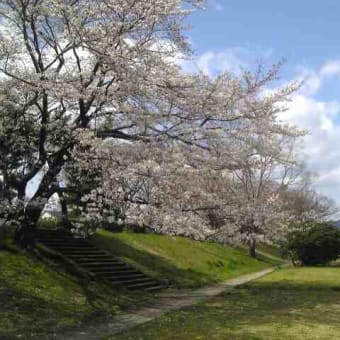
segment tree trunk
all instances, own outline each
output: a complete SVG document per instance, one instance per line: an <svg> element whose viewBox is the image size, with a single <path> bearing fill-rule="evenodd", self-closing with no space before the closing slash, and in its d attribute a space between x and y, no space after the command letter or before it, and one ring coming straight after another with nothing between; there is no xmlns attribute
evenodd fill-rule
<svg viewBox="0 0 340 340"><path fill-rule="evenodd" d="M256 258L256 242L255 238L250 238L248 243L248 247L249 255L250 256L253 258Z"/></svg>
<svg viewBox="0 0 340 340"><path fill-rule="evenodd" d="M62 223L64 228L70 229L71 225L68 216L68 211L67 202L63 193L64 192L58 191L59 200L60 200L61 207Z"/></svg>
<svg viewBox="0 0 340 340"><path fill-rule="evenodd" d="M33 247L37 223L48 200L57 190L54 184L57 182L56 179L65 162L64 156L69 148L62 148L54 154L54 157L51 157L51 161L48 163L49 167L48 171L46 172L39 185L38 189L32 198L25 207L24 212L21 216L20 225L16 233L16 241L22 246L26 248L29 247ZM22 188L26 188L27 180L24 187ZM22 194L26 193L22 190Z"/></svg>
<svg viewBox="0 0 340 340"><path fill-rule="evenodd" d="M37 223L40 217L45 205L44 203L39 203L33 200L28 203L25 209L20 216L22 221L16 231L15 238L16 242L23 248L32 248L34 245L35 236Z"/></svg>

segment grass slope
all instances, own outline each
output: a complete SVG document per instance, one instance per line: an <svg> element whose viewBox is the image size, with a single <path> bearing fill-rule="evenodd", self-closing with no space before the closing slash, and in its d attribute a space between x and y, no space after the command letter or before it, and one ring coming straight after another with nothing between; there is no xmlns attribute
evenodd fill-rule
<svg viewBox="0 0 340 340"><path fill-rule="evenodd" d="M12 339L16 338L29 339L41 339L45 334L55 332L75 325L82 321L95 318L108 316L116 312L121 301L110 291L106 287L102 287L92 283L78 281L61 271L52 270L42 263L23 254L9 252L3 249L0 254L0 339Z"/></svg>
<svg viewBox="0 0 340 340"><path fill-rule="evenodd" d="M8 247L12 252L0 247L0 339L11 339L15 338L32 339L40 339L50 336L54 333L63 334L63 331L82 323L98 321L103 322L118 311L121 307L141 303L145 300L153 298L147 294L131 293L117 291L105 285L80 279L65 273L63 269L54 262L50 262L51 267L17 250L13 244ZM115 234L105 231L99 231L93 238L94 243L124 257L138 266L157 277L166 278L181 287L196 286L219 281L246 273L257 271L269 266L271 264L249 258L244 249L233 248L206 242L196 242L185 238L146 234L119 233ZM1 240L5 239L2 234Z"/></svg>
<svg viewBox="0 0 340 340"><path fill-rule="evenodd" d="M175 237L163 235L131 233L127 232L117 233L113 233L103 230L99 230L92 238L92 242L98 246L107 250L124 258L151 275L161 278L170 279L171 284L182 287L193 287L220 281L243 274L258 271L280 261L277 259L265 262L250 258L245 249L221 245L210 242L200 242L182 237Z"/></svg>
<svg viewBox="0 0 340 340"><path fill-rule="evenodd" d="M322 268L292 268L279 270L252 283L213 299L206 303L179 311L169 313L154 321L134 329L119 336L111 337L110 340L155 339L161 340L170 339L176 339L180 340L195 339L270 340L292 339L297 340L314 339L331 340L340 339L339 313L340 309L340 273L338 268Z"/></svg>

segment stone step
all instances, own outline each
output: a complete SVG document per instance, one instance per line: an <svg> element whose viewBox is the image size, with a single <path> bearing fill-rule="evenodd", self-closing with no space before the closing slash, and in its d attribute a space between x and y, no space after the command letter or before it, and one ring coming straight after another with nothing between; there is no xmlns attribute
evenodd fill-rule
<svg viewBox="0 0 340 340"><path fill-rule="evenodd" d="M36 239L37 241L46 244L44 243L55 244L61 244L75 242L78 244L84 244L84 242L82 242L79 240L71 238L56 238L48 237L44 238L38 237ZM87 241L85 244L89 244Z"/></svg>
<svg viewBox="0 0 340 340"><path fill-rule="evenodd" d="M130 268L129 266L122 262L117 261L112 259L104 259L100 258L94 259L87 259L77 258L73 257L72 260L76 261L79 265L86 265L94 267L98 265L103 266L101 265L110 266L124 266L124 268Z"/></svg>
<svg viewBox="0 0 340 340"><path fill-rule="evenodd" d="M109 280L111 284L118 285L128 286L130 287L132 285L144 285L142 284L149 285L154 285L159 283L156 281L147 277L143 277L145 278L136 278L126 279L118 280L120 279L114 280Z"/></svg>
<svg viewBox="0 0 340 340"><path fill-rule="evenodd" d="M128 273L130 272L125 273L115 274L111 272L105 272L101 273L94 273L98 276L111 282L122 280L127 280L131 279L144 278L146 277L145 274L141 273L133 274L135 273Z"/></svg>
<svg viewBox="0 0 340 340"><path fill-rule="evenodd" d="M79 262L84 261L93 261L95 262L99 260L105 259L109 259L113 261L120 262L122 262L118 260L109 255L105 254L93 254L95 255L88 254L80 256L76 254L68 255L68 257L72 258L76 258L79 259Z"/></svg>
<svg viewBox="0 0 340 340"><path fill-rule="evenodd" d="M130 268L126 268L120 267L122 268L103 267L91 267L90 270L101 276L103 276L103 275L115 277L115 276L120 275L126 274L127 275L131 275ZM133 274L135 275L144 274L141 272L137 272L139 271L134 272L133 270ZM121 271L117 273L117 269L121 269Z"/></svg>
<svg viewBox="0 0 340 340"><path fill-rule="evenodd" d="M167 286L159 284L157 285L144 288L144 290L149 292L162 290L163 289L167 288Z"/></svg>
<svg viewBox="0 0 340 340"><path fill-rule="evenodd" d="M127 263L105 251L103 251L94 246L86 240L82 238L73 237L73 235L64 230L59 230L39 230L37 234L37 240L46 246L60 253L76 263L82 268L90 273L94 274L96 278L104 280L112 285L116 287L123 287L127 289L140 289L150 291L155 291L166 287L161 282L149 277L142 272Z"/></svg>
<svg viewBox="0 0 340 340"><path fill-rule="evenodd" d="M74 244L70 242L66 241L65 242L56 244L57 243L53 243L50 245L54 247L67 248L73 248L77 249L90 248L94 250L101 251L103 251L99 249L90 244L83 244L85 243L77 244L78 243ZM48 242L44 242L44 244L49 244Z"/></svg>
<svg viewBox="0 0 340 340"><path fill-rule="evenodd" d="M76 236L64 231L59 231L55 230L44 231L38 230L35 235L38 237L55 237L53 236L60 237L58 236L62 237L75 238L80 238L79 236L75 237Z"/></svg>
<svg viewBox="0 0 340 340"><path fill-rule="evenodd" d="M104 252L99 250L93 249L75 249L63 248L65 249L59 248L52 248L64 254L75 255L83 256L90 255L94 255L92 256L98 255L102 255L107 254Z"/></svg>
<svg viewBox="0 0 340 340"><path fill-rule="evenodd" d="M76 240L71 239L69 240L43 240L42 242L49 245L57 245L55 246L67 244L70 245L78 245L82 246L84 245L89 246L93 246L90 243L86 242L84 242Z"/></svg>
<svg viewBox="0 0 340 340"><path fill-rule="evenodd" d="M61 240L65 239L72 240L79 240L79 238L75 238L70 235L66 234L60 234L54 233L56 234L48 234L50 235L44 234L36 234L36 238L38 239L49 240Z"/></svg>
<svg viewBox="0 0 340 340"><path fill-rule="evenodd" d="M110 272L110 276L113 277L119 276L120 275L141 274L145 275L143 273L132 268L131 269L127 268L120 268L122 269L117 269L107 270Z"/></svg>
<svg viewBox="0 0 340 340"><path fill-rule="evenodd" d="M153 280L152 280L149 282L134 283L132 284L128 283L124 285L126 289L127 288L132 290L137 289L143 289L157 286L160 284L157 281Z"/></svg>
<svg viewBox="0 0 340 340"><path fill-rule="evenodd" d="M69 244L67 241L66 243L60 244L54 244L50 246L53 246L55 248L77 250L93 250L103 252L103 251L91 245L83 244L76 244L78 245Z"/></svg>
<svg viewBox="0 0 340 340"><path fill-rule="evenodd" d="M133 268L125 263L104 261L97 260L99 261L97 262L84 262L86 261L78 262L76 258L75 260L73 257L73 261L77 262L80 266L90 268L101 268L99 267L106 268L113 268L117 269L128 268Z"/></svg>
<svg viewBox="0 0 340 340"><path fill-rule="evenodd" d="M39 230L36 234L36 237L41 237L45 238L49 237L54 238L52 237L73 238L73 236L65 232L60 232L55 231L47 232L39 232Z"/></svg>
<svg viewBox="0 0 340 340"><path fill-rule="evenodd" d="M92 265L99 264L116 264L128 266L125 262L123 262L111 257L95 256L93 255L92 257L88 258L85 257L88 255L74 255L73 253L72 258L81 264L88 264Z"/></svg>
<svg viewBox="0 0 340 340"><path fill-rule="evenodd" d="M114 269L112 270L119 269L132 269L132 267L125 265L127 264L119 263L99 263L101 262L95 263L79 263L76 261L81 267L92 269L96 269L94 268L100 269L100 268L104 270L105 269Z"/></svg>
<svg viewBox="0 0 340 340"><path fill-rule="evenodd" d="M37 235L43 235L60 234L64 234L72 236L69 232L64 229L37 229L36 232Z"/></svg>
<svg viewBox="0 0 340 340"><path fill-rule="evenodd" d="M85 252L86 251L90 251L98 253L104 253L103 251L99 250L96 248L88 246L74 246L65 244L63 245L54 246L56 245L50 245L51 248L60 250L61 251L81 251Z"/></svg>
<svg viewBox="0 0 340 340"><path fill-rule="evenodd" d="M68 233L65 229L61 229L53 228L55 229L50 228L52 229L37 229L37 234L44 234L59 233L68 234Z"/></svg>
<svg viewBox="0 0 340 340"><path fill-rule="evenodd" d="M153 280L152 280L148 282L130 283L125 283L124 286L125 288L133 290L138 289L143 289L152 287L159 286L159 283L157 281Z"/></svg>
<svg viewBox="0 0 340 340"><path fill-rule="evenodd" d="M59 243L44 241L38 240L38 242L39 242L46 246L56 248L73 248L77 249L90 248L96 250L98 250L99 249L95 247L90 244L76 243L67 241L59 242Z"/></svg>

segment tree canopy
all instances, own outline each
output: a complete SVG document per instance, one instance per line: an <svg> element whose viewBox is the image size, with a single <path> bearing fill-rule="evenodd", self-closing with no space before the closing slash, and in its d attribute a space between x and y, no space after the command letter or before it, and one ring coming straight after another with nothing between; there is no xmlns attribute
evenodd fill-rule
<svg viewBox="0 0 340 340"><path fill-rule="evenodd" d="M287 209L281 193L293 183L299 165L294 150L295 140L306 133L281 121L280 117L287 109L286 104L299 85L293 82L281 88L274 88L280 69L280 63L265 70L261 64L255 71L244 70L240 75L224 72L212 77L201 72L185 73L177 60L192 57L189 45L183 33L184 19L202 3L198 0L108 0L104 1L86 0L69 1L53 0L4 0L0 5L0 137L1 216L9 222L18 224L21 230L34 227L46 203L53 194L58 193L62 199L64 186L77 190L76 202L85 218L100 221L131 222L149 226L158 231L188 235L196 238L209 237L233 237L249 241L265 235L272 238L286 226ZM37 176L41 178L32 197L26 195L28 183Z"/></svg>

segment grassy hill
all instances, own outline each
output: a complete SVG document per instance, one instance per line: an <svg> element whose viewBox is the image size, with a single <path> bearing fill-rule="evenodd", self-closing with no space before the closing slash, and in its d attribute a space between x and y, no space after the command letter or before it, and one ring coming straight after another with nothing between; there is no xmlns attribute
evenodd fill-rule
<svg viewBox="0 0 340 340"><path fill-rule="evenodd" d="M176 237L164 235L133 233L126 232L114 233L104 230L98 230L91 240L94 244L124 258L137 267L155 277L169 279L172 285L182 287L193 287L225 280L232 277L260 270L274 264L278 264L282 261L278 258L274 247L260 246L261 261L249 257L246 250L242 248L226 246L210 242L201 242L182 237Z"/></svg>
<svg viewBox="0 0 340 340"><path fill-rule="evenodd" d="M145 293L130 293L119 291L98 282L90 282L66 273L61 266L50 260L42 262L28 254L21 252L12 245L8 250L0 249L0 339L10 339L14 338L33 339L43 338L48 334L52 334L89 321L94 322L98 319L103 322L122 308L153 297ZM273 264L273 260L266 262L249 258L245 249L230 247L207 242L198 242L185 238L148 234L116 233L100 230L92 238L93 243L123 257L145 271L157 277L169 279L173 285L181 287L198 286L220 281L243 274L260 270Z"/></svg>
<svg viewBox="0 0 340 340"><path fill-rule="evenodd" d="M47 333L51 333L74 326L87 320L102 319L116 313L120 306L127 303L121 295L106 286L80 280L64 272L61 268L55 267L51 268L45 264L23 253L18 253L0 250L0 339L12 339L16 338L29 339L40 339Z"/></svg>

